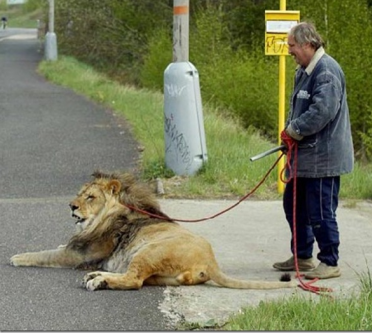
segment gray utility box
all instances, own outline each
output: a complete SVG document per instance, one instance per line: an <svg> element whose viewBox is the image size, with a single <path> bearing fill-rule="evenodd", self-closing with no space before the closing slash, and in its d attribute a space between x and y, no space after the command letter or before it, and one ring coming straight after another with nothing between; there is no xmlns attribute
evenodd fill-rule
<svg viewBox="0 0 372 333"><path fill-rule="evenodd" d="M166 166L178 175L192 175L196 173L208 159L206 146L201 98L199 80L199 75L194 65L189 62L175 62L168 65L164 73L164 110L165 120L164 124L165 138L165 160Z"/></svg>

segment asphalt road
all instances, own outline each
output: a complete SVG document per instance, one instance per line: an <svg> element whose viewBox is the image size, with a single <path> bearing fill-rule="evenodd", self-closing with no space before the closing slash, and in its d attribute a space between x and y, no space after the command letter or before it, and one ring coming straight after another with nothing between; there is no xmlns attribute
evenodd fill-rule
<svg viewBox="0 0 372 333"><path fill-rule="evenodd" d="M83 289L80 282L84 273L65 269L16 268L8 265L9 258L16 253L53 248L65 242L74 231L74 223L70 216L68 204L83 183L90 180L90 175L96 168L108 171L127 170L135 171L135 163L138 157L137 146L124 122L118 119L110 110L95 104L67 89L48 82L35 71L43 56L35 30L10 29L0 31L0 209L1 213L0 254L0 331L9 330L63 331L74 330L127 330L161 330L168 327L166 319L159 308L159 303L163 298L163 288L144 288L139 291L117 292L88 292Z"/></svg>

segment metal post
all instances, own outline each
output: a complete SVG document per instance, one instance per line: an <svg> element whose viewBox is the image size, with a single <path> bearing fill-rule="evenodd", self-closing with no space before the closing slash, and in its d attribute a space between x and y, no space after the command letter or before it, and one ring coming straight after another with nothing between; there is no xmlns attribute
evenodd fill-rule
<svg viewBox="0 0 372 333"><path fill-rule="evenodd" d="M279 112L278 135L278 143L280 146L281 142L280 134L284 128L285 122L285 78L286 64L285 55L280 55L279 58ZM277 185L278 193L282 194L284 191L284 184L280 177L281 172L284 167L285 162L283 158L278 162L277 171ZM285 11L286 9L286 0L280 0L280 10ZM278 155L282 154L279 151Z"/></svg>
<svg viewBox="0 0 372 333"><path fill-rule="evenodd" d="M45 37L45 59L53 61L57 60L58 55L57 54L57 40L56 35L54 32L54 0L48 0L49 2L49 8L48 27L48 31Z"/></svg>
<svg viewBox="0 0 372 333"><path fill-rule="evenodd" d="M174 6L173 29L173 62L185 62L189 61L189 0L174 0Z"/></svg>

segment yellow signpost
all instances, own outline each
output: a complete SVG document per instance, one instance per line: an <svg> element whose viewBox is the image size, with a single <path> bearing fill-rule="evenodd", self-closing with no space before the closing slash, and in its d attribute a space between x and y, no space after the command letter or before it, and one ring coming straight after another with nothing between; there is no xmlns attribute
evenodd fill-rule
<svg viewBox="0 0 372 333"><path fill-rule="evenodd" d="M280 133L284 129L285 119L285 56L288 55L287 35L290 29L300 21L300 11L285 11L285 0L281 0L280 10L278 11L269 10L265 11L265 22L266 26L265 37L265 55L275 55L279 56L279 108L278 131L278 143L281 144ZM281 171L284 167L284 161L282 158L278 164L278 192L283 193L284 189L284 185L280 178Z"/></svg>

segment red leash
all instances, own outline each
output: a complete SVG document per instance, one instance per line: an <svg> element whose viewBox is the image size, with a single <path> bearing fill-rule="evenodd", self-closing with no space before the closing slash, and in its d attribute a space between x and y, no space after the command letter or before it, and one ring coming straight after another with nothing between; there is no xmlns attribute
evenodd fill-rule
<svg viewBox="0 0 372 333"><path fill-rule="evenodd" d="M297 165L298 147L297 142L290 137L284 130L281 134L281 138L283 142L287 148L287 160L285 165L283 169L280 174L281 181L287 183L293 178L293 232L294 254L294 259L296 272L296 276L301 284L297 285L304 290L319 294L322 292L331 292L334 291L330 288L314 286L312 284L318 281L320 279L316 278L306 283L301 279L302 276L299 271L297 253L297 233L296 228L297 220L296 222L297 190ZM283 176L285 170L289 170L289 175L286 181ZM290 164L291 158L294 151L294 156L293 171Z"/></svg>
<svg viewBox="0 0 372 333"><path fill-rule="evenodd" d="M208 220L213 219L227 212L235 207L245 200L255 192L262 184L267 178L271 172L275 167L281 158L284 154L283 152L278 158L273 165L267 172L259 183L247 194L241 198L234 204L223 210L211 216L198 219L186 219L172 218L168 218L154 214L137 208L132 206L126 205L125 206L130 209L147 215L152 217L159 218L165 220L181 222L200 222Z"/></svg>

